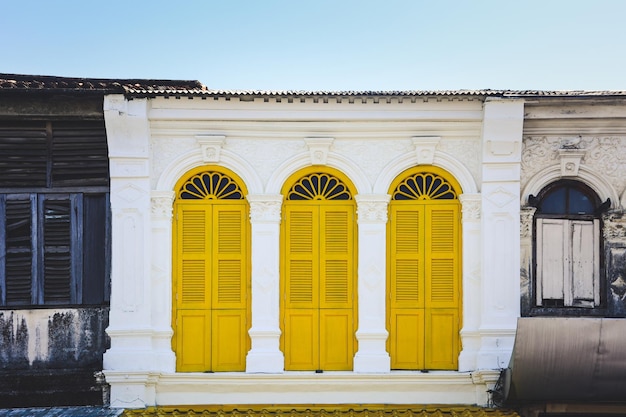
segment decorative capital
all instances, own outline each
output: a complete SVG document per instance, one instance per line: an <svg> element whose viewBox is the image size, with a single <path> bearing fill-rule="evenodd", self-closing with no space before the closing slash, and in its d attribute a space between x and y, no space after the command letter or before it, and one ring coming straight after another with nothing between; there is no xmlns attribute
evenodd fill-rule
<svg viewBox="0 0 626 417"><path fill-rule="evenodd" d="M386 223L388 218L388 206L391 196L386 194L384 195L358 195L354 197L357 203L357 209L358 223Z"/></svg>
<svg viewBox="0 0 626 417"><path fill-rule="evenodd" d="M175 195L174 191L152 191L151 196L151 214L156 217L171 219L173 210L173 203Z"/></svg>
<svg viewBox="0 0 626 417"><path fill-rule="evenodd" d="M433 165L436 149L441 139L440 137L436 136L415 136L411 138L415 148L417 164L424 164Z"/></svg>
<svg viewBox="0 0 626 417"><path fill-rule="evenodd" d="M327 159L330 148L335 138L327 137L310 137L304 139L305 142L309 149L311 157L311 161L312 165L324 165L327 163Z"/></svg>
<svg viewBox="0 0 626 417"><path fill-rule="evenodd" d="M281 215L282 195L248 195L247 199L250 205L250 218L252 223L280 223Z"/></svg>
<svg viewBox="0 0 626 417"><path fill-rule="evenodd" d="M464 222L469 221L479 221L481 217L481 194L462 194L458 196L461 203L462 215L462 219Z"/></svg>
<svg viewBox="0 0 626 417"><path fill-rule="evenodd" d="M196 135L195 137L202 150L202 157L204 162L210 163L214 163L219 162L220 158L220 153L224 142L226 137L222 135Z"/></svg>
<svg viewBox="0 0 626 417"><path fill-rule="evenodd" d="M533 219L536 209L535 207L522 207L520 210L520 237L523 239L532 238L532 225Z"/></svg>

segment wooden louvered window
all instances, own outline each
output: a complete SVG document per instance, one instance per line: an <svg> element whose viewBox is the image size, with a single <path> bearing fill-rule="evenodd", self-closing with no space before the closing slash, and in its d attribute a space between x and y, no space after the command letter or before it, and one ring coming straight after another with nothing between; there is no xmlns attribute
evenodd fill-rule
<svg viewBox="0 0 626 417"><path fill-rule="evenodd" d="M388 306L389 346L392 369L456 369L459 349L460 314L460 223L458 193L458 185L453 184L444 171L434 167L413 169L401 176L392 184L388 231L389 240L388 283L387 289L389 300Z"/></svg>
<svg viewBox="0 0 626 417"><path fill-rule="evenodd" d="M601 272L601 241L600 212L611 204L609 200L602 205L596 193L584 184L571 180L562 180L551 184L541 191L536 199L531 197L537 207L534 221L535 241L535 269L534 296L535 307L548 313L553 309L561 310L558 314L564 314L566 309L571 309L572 314L579 314L580 308L591 309L602 307Z"/></svg>
<svg viewBox="0 0 626 417"><path fill-rule="evenodd" d="M286 190L283 229L283 271L281 278L284 297L281 310L283 331L281 342L285 355L285 370L350 370L356 346L354 335L356 299L355 292L356 267L355 210L354 200L347 184L338 176L323 172L314 172L299 178Z"/></svg>
<svg viewBox="0 0 626 417"><path fill-rule="evenodd" d="M61 305L100 304L108 301L108 259L110 228L108 159L104 122L44 122L30 121L20 122L0 121L0 306Z"/></svg>
<svg viewBox="0 0 626 417"><path fill-rule="evenodd" d="M174 345L177 371L245 371L245 358L250 342L248 334L250 307L248 266L249 249L248 208L243 189L231 176L217 170L207 170L193 175L180 185L175 203L174 238L173 256L174 262L174 279L173 292Z"/></svg>

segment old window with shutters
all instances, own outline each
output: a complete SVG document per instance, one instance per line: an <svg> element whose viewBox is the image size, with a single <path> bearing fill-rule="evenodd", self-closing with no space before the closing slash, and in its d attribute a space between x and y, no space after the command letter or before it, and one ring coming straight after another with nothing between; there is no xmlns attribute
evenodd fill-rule
<svg viewBox="0 0 626 417"><path fill-rule="evenodd" d="M0 121L0 306L12 308L42 305L94 305L108 302L110 225L108 159L105 129L103 121L55 122L26 121L22 122Z"/></svg>
<svg viewBox="0 0 626 417"><path fill-rule="evenodd" d="M420 166L406 171L397 177L390 187L391 200L389 208L388 236L387 323L389 331L388 344L392 369L421 370L426 369L456 369L460 350L461 302L460 216L459 185L446 171L433 166Z"/></svg>
<svg viewBox="0 0 626 417"><path fill-rule="evenodd" d="M537 207L534 225L535 235L535 306L543 308L596 308L602 303L600 274L601 266L601 240L600 217L601 205L598 197L587 185L571 180L562 180L545 187L536 198L531 198Z"/></svg>
<svg viewBox="0 0 626 417"><path fill-rule="evenodd" d="M174 206L173 285L173 326L174 330L173 347L176 354L178 372L193 372L245 371L245 356L250 347L248 332L250 326L249 231L248 208L243 184L234 173L219 167L202 167L190 173L178 184Z"/></svg>
<svg viewBox="0 0 626 417"><path fill-rule="evenodd" d="M281 347L285 353L285 370L351 370L355 350L356 268L356 232L355 205L352 185L342 174L333 170L321 170L317 166L298 172L287 181L283 190L285 196L281 236L282 254L281 289Z"/></svg>

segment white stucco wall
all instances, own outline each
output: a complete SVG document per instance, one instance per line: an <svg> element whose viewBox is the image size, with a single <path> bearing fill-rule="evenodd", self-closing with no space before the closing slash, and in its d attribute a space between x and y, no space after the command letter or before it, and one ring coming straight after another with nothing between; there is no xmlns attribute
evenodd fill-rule
<svg viewBox="0 0 626 417"><path fill-rule="evenodd" d="M344 403L416 403L487 404L488 391L509 361L519 309L519 269L520 167L522 143L523 101L449 96L435 100L401 98L367 99L308 98L289 100L273 97L268 99L180 98L126 99L122 96L108 96L105 101L105 117L109 140L113 224L111 320L108 331L112 346L105 354L104 365L113 407L140 407L159 404ZM174 185L188 169L207 164L219 164L237 173L247 185L252 232L252 344L245 373L175 373L175 357L171 347L171 225ZM281 188L286 178L300 168L316 164L332 166L346 174L357 187L358 236L359 350L354 357L354 372L283 372L283 356L279 349L279 244ZM391 371L385 345L386 227L389 183L403 170L419 164L432 164L448 170L461 184L463 260L463 323L458 371L405 372Z"/></svg>

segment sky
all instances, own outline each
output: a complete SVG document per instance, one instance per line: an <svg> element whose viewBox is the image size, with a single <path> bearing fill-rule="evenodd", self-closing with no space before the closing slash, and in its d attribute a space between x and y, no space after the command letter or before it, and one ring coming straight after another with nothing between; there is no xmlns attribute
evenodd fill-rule
<svg viewBox="0 0 626 417"><path fill-rule="evenodd" d="M230 90L270 90L363 91L491 89L532 90L626 90L626 0L169 0L0 0L0 73L95 78L122 78L198 80L211 89Z"/></svg>

